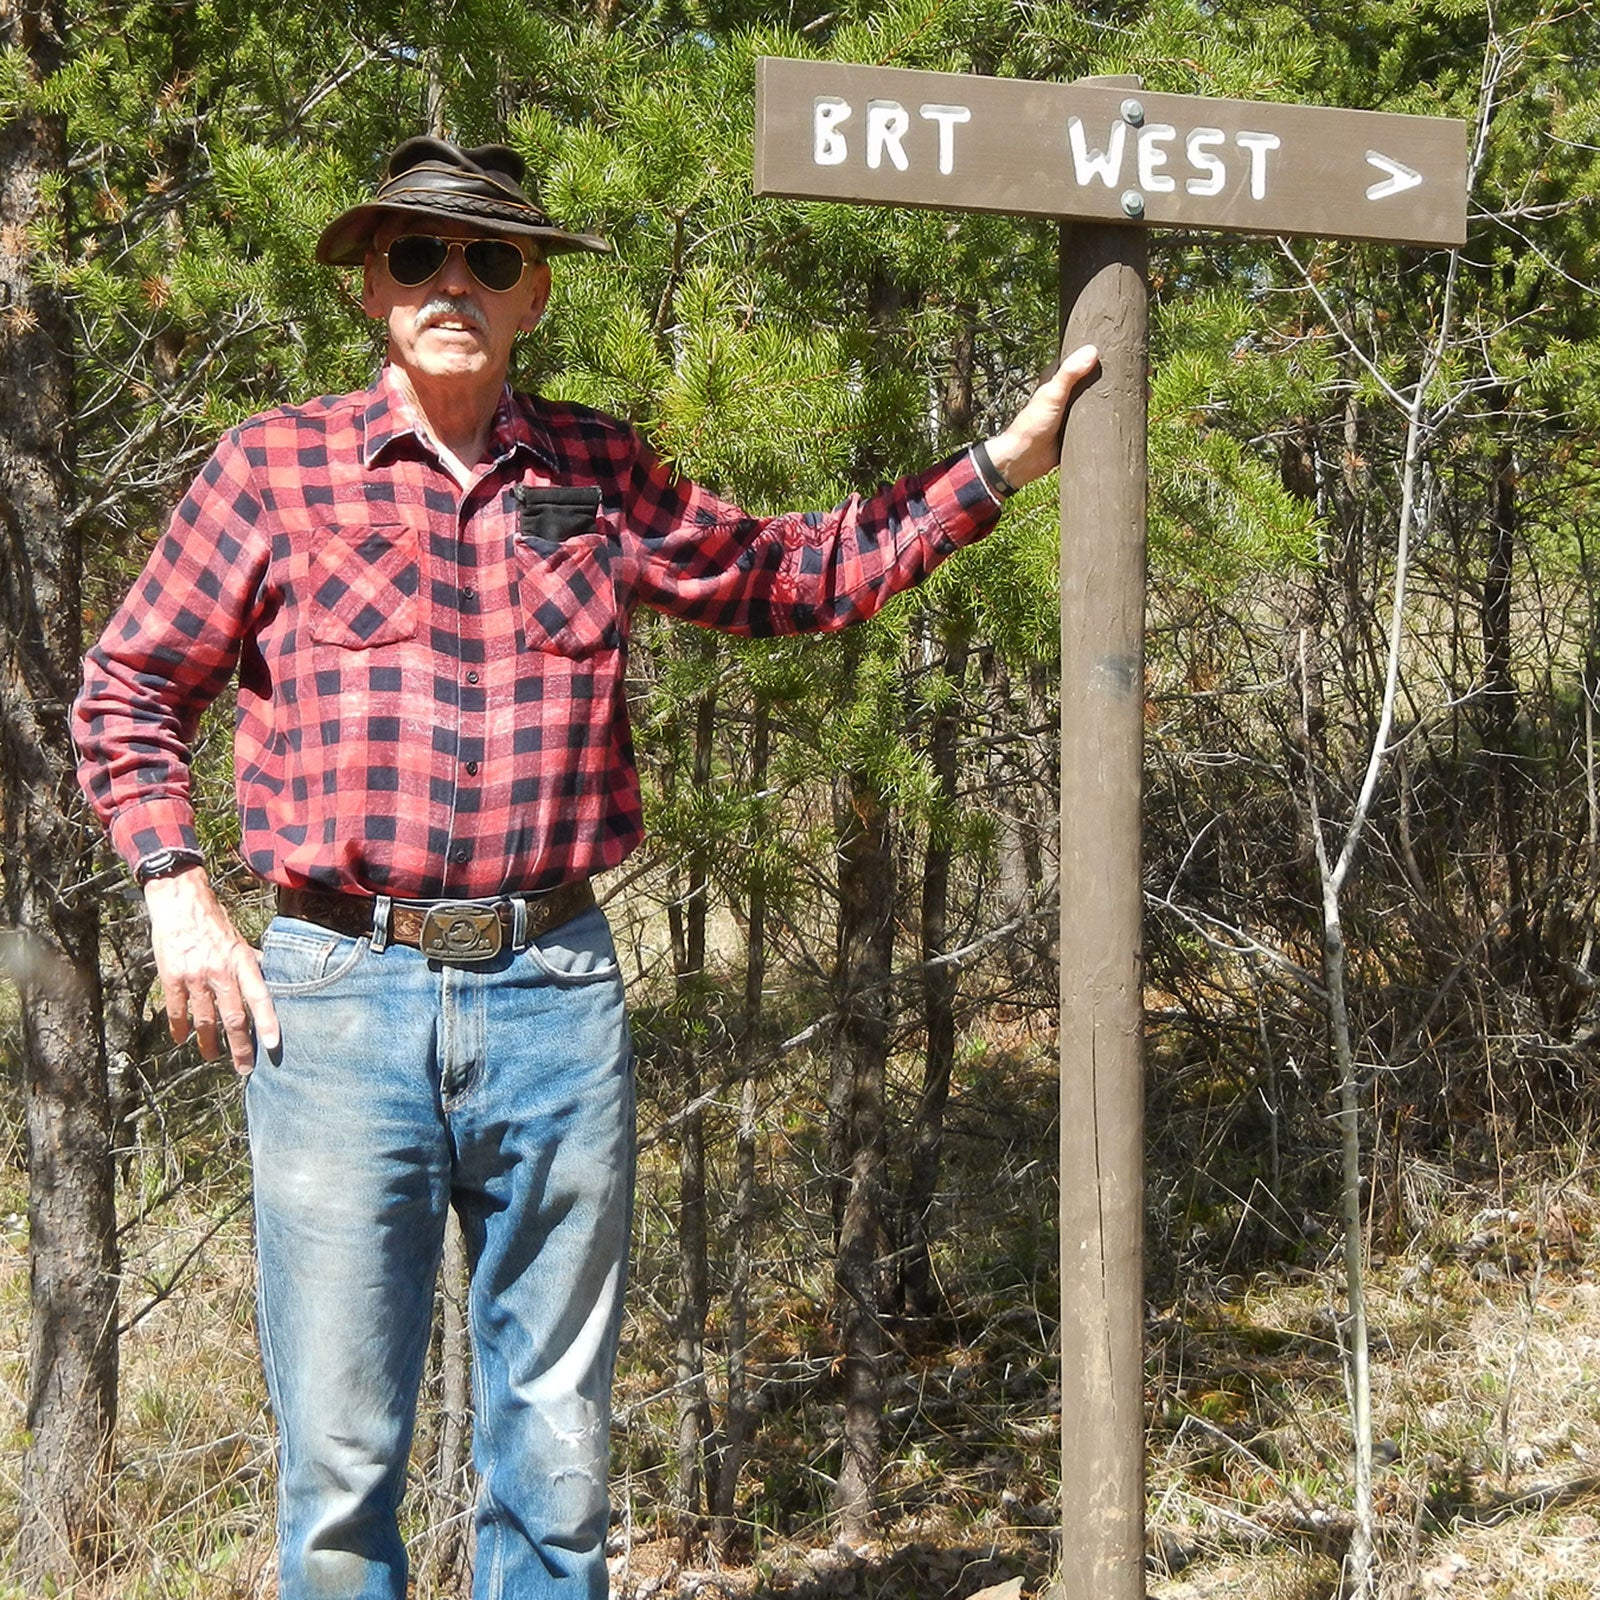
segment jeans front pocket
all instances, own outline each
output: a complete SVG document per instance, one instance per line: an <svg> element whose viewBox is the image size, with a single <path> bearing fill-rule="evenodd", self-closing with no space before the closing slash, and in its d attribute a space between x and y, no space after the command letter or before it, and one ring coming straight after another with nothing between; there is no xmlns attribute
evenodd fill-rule
<svg viewBox="0 0 1600 1600"><path fill-rule="evenodd" d="M269 926L261 944L260 963L263 978L271 995L283 997L314 993L345 978L369 953L370 941L342 935L308 922L279 916Z"/></svg>
<svg viewBox="0 0 1600 1600"><path fill-rule="evenodd" d="M571 986L617 981L620 975L620 966L608 921L599 907L592 907L546 933L530 945L526 953L527 959L547 978L559 984Z"/></svg>

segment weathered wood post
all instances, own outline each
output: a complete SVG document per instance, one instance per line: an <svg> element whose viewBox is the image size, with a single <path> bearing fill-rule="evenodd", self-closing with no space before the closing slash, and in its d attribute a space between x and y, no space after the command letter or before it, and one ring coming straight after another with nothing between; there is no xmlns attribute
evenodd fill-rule
<svg viewBox="0 0 1600 1600"><path fill-rule="evenodd" d="M1146 463L1147 227L1154 226L1450 245L1466 241L1466 126L1449 119L1145 93L1127 78L1062 84L771 58L757 63L756 193L1075 220L1062 228L1061 295L1065 348L1097 344L1102 372L1077 398L1064 437L1061 473L1062 581L1061 1025L1063 1541L1057 1600L1139 1600L1143 1595L1142 1149L1143 1145L1140 831Z"/></svg>
<svg viewBox="0 0 1600 1600"><path fill-rule="evenodd" d="M1101 372L1078 396L1064 438L1061 469L1061 783L1060 1034L1062 1502L1064 1563L1059 1588L1064 1600L1140 1600L1143 1595L1143 1091L1140 839L1146 519L1147 235L1141 230L1095 224L1063 224L1060 237L1063 352L1093 341L1100 348Z"/></svg>

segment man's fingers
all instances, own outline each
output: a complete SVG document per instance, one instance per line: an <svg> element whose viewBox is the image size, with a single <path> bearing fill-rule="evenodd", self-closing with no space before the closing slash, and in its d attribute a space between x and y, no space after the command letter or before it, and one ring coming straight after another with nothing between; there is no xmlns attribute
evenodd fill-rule
<svg viewBox="0 0 1600 1600"><path fill-rule="evenodd" d="M193 1034L204 1060L219 1060L225 1048L241 1075L253 1068L256 1036L271 1050L279 1044L279 1028L271 999L250 948L241 946L236 972L205 973L189 978L163 981L170 1034L180 1045Z"/></svg>
<svg viewBox="0 0 1600 1600"><path fill-rule="evenodd" d="M202 1054L208 1060L219 1059L226 1049L236 1071L244 1075L252 1068L254 1059L254 1046L249 1017L236 987L231 986L219 995L219 1015L210 1019L208 1027L202 1029L197 1018L197 1026Z"/></svg>
<svg viewBox="0 0 1600 1600"><path fill-rule="evenodd" d="M220 1054L217 1014L209 987L196 987L189 989L189 1009L193 1022L194 1033L202 1056L207 1061L216 1060Z"/></svg>
<svg viewBox="0 0 1600 1600"><path fill-rule="evenodd" d="M254 1027L254 1035L265 1050L277 1050L282 1035L278 1031L278 1016L267 988L266 980L261 975L261 964L250 946L241 946L238 955L238 991L250 1008L250 1020ZM247 1060L234 1050L234 1065L241 1072L249 1072L257 1059L252 1046Z"/></svg>
<svg viewBox="0 0 1600 1600"><path fill-rule="evenodd" d="M1082 345L1063 357L1055 372L1037 387L1009 427L987 442L989 458L1002 475L1017 488L1031 482L1056 468L1060 457L1060 441L1066 413L1074 389L1099 365L1098 349L1092 345Z"/></svg>
<svg viewBox="0 0 1600 1600"><path fill-rule="evenodd" d="M235 1070L241 1075L248 1075L254 1067L256 1037L270 1050L278 1044L277 1020L254 951L240 942L230 953L229 966L215 988L222 1027Z"/></svg>
<svg viewBox="0 0 1600 1600"><path fill-rule="evenodd" d="M254 1038L250 1024L250 1015L241 1008L237 1011L225 1011L221 1019L233 1065L238 1074L246 1075L252 1070L254 1063Z"/></svg>
<svg viewBox="0 0 1600 1600"><path fill-rule="evenodd" d="M1062 359L1053 380L1058 392L1059 418L1053 438L1054 450L1058 456L1062 447L1070 404L1082 383L1099 367L1098 349L1092 345L1082 345Z"/></svg>
<svg viewBox="0 0 1600 1600"><path fill-rule="evenodd" d="M1099 358L1097 347L1089 343L1079 347L1064 357L1056 375L1058 381L1064 379L1073 386L1098 366Z"/></svg>
<svg viewBox="0 0 1600 1600"><path fill-rule="evenodd" d="M239 988L253 1023L255 1036L263 1047L270 1051L277 1049L280 1042L280 1030L271 996L263 979L255 952L247 947L242 947L238 964Z"/></svg>
<svg viewBox="0 0 1600 1600"><path fill-rule="evenodd" d="M145 886L146 904L151 916L152 943L166 998L169 1023L174 1039L181 1043L189 1034L191 1022L203 1057L217 1060L225 1046L238 1072L249 1073L255 1058L252 1020L264 1043L274 1049L278 1042L277 1020L253 950L242 939L216 899L203 868L197 867L170 876L150 879Z"/></svg>
<svg viewBox="0 0 1600 1600"><path fill-rule="evenodd" d="M1099 365L1098 349L1092 345L1085 345L1077 348L1063 358L1047 382L1035 393L1058 417L1058 428L1064 422L1067 406L1079 386Z"/></svg>
<svg viewBox="0 0 1600 1600"><path fill-rule="evenodd" d="M183 1044L190 1035L191 1028L188 995L185 987L163 977L163 990L170 1035L176 1044Z"/></svg>

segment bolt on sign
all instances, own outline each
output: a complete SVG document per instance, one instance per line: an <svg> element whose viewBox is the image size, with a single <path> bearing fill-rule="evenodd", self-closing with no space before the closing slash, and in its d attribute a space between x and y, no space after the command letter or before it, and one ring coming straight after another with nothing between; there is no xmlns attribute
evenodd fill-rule
<svg viewBox="0 0 1600 1600"><path fill-rule="evenodd" d="M1295 234L1416 244L1459 245L1465 243L1467 131L1462 121L1279 103L1131 92L1119 88L765 58L757 68L755 190L759 194L1263 234Z"/></svg>

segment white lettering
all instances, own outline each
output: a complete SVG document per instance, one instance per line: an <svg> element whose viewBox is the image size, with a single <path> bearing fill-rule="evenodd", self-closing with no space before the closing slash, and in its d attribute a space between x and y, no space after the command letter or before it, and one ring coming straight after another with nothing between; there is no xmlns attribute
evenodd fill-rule
<svg viewBox="0 0 1600 1600"><path fill-rule="evenodd" d="M814 101L814 163L821 166L840 165L846 160L848 153L846 139L837 131L838 125L849 119L853 111L849 103L836 97L823 96Z"/></svg>
<svg viewBox="0 0 1600 1600"><path fill-rule="evenodd" d="M1266 154L1281 147L1281 138L1276 134L1241 131L1235 135L1235 143L1250 154L1250 187L1251 197L1256 200L1264 199L1266 192Z"/></svg>
<svg viewBox="0 0 1600 1600"><path fill-rule="evenodd" d="M1159 172L1167 163L1167 152L1160 146L1176 137L1176 127L1167 124L1151 123L1141 128L1137 140L1139 186L1146 192L1172 192L1176 186L1174 178Z"/></svg>
<svg viewBox="0 0 1600 1600"><path fill-rule="evenodd" d="M924 104L919 107L919 113L922 118L936 122L939 130L938 151L939 173L947 175L953 171L954 161L954 128L956 124L970 122L972 114L970 108L956 105Z"/></svg>
<svg viewBox="0 0 1600 1600"><path fill-rule="evenodd" d="M1207 127L1192 129L1187 138L1186 151L1191 167L1206 175L1187 179L1185 185L1187 192L1199 196L1212 196L1220 193L1225 185L1226 170L1223 162L1210 152L1211 148L1221 144L1226 136L1223 130Z"/></svg>
<svg viewBox="0 0 1600 1600"><path fill-rule="evenodd" d="M1112 122L1106 150L1088 149L1083 122L1076 115L1068 118L1068 131L1078 184L1085 187L1093 177L1099 177L1109 189L1116 187L1119 179L1127 128L1127 124L1120 119Z"/></svg>
<svg viewBox="0 0 1600 1600"><path fill-rule="evenodd" d="M886 153L896 169L903 172L909 167L901 141L909 126L910 116L899 102L874 100L867 104L867 166L871 169L879 168Z"/></svg>

